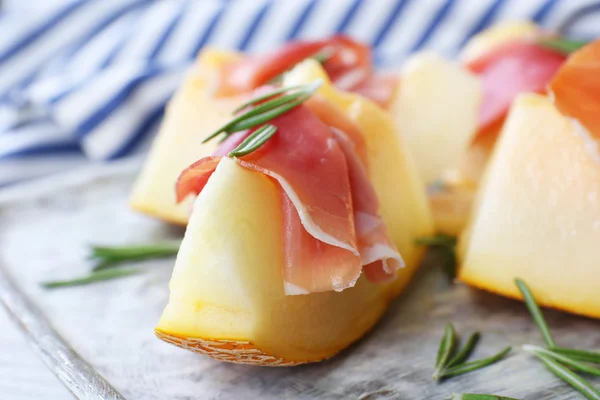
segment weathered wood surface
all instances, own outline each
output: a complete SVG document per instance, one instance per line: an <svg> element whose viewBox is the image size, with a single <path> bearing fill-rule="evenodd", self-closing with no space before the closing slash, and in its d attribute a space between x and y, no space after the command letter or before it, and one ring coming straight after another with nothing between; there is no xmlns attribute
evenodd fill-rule
<svg viewBox="0 0 600 400"><path fill-rule="evenodd" d="M50 291L41 288L38 282L84 274L91 268L85 258L87 245L91 243L110 244L140 243L181 236L181 230L130 212L125 202L136 170L134 165L93 171L68 179L63 178L25 190L0 201L0 261L27 296L34 301L68 343L127 399L382 399L445 399L453 392L477 392L502 394L530 400L582 398L519 349L525 343L538 344L542 341L522 303L469 289L461 285L451 286L438 267L428 263L406 293L392 305L380 324L361 341L331 360L323 363L290 368L262 368L220 363L166 344L153 337L153 328L168 298L167 283L173 261L165 260L144 263L147 274L96 285ZM431 380L433 359L444 325L451 320L464 336L475 330L481 331L483 337L476 356L487 356L510 344L514 346L513 355L495 366L436 385ZM600 348L600 322L553 311L545 311L558 343L564 346ZM17 367L21 360L13 359ZM591 380L599 386L600 380Z"/></svg>

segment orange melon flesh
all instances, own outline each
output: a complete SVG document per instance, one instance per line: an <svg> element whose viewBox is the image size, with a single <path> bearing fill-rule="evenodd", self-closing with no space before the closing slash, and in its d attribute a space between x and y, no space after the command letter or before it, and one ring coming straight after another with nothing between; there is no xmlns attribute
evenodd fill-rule
<svg viewBox="0 0 600 400"><path fill-rule="evenodd" d="M592 317L600 317L600 271L598 247L600 240L600 168L586 152L584 140L577 134L576 123L561 114L547 97L533 94L522 94L514 103L479 191L471 222L462 237L459 247L462 264L457 277L465 283L510 297L521 298L513 280L518 276L531 287L540 304Z"/></svg>
<svg viewBox="0 0 600 400"><path fill-rule="evenodd" d="M210 78L222 63L240 57L235 53L212 50L205 50L199 57L196 64L168 105L163 122L135 184L130 200L130 205L133 209L169 222L183 225L187 223L192 206L192 198L177 205L175 194L175 183L181 171L199 159L212 154L218 144L216 140L203 144L201 143L204 138L231 119L231 113L240 103L241 99L236 97L214 99L210 93Z"/></svg>
<svg viewBox="0 0 600 400"><path fill-rule="evenodd" d="M227 361L264 365L290 365L321 360L330 357L362 336L380 317L393 297L394 284L380 285L371 284L361 277L355 287L341 291L292 296L284 295L282 273L283 255L281 245L282 226L278 193L274 183L262 174L242 168L230 159L224 158L196 201L170 282L171 297L156 328L157 336L171 343Z"/></svg>
<svg viewBox="0 0 600 400"><path fill-rule="evenodd" d="M580 132L587 141L589 153L600 163L600 39L585 46L571 55L550 84L550 89L557 107L563 114L575 118L584 128Z"/></svg>

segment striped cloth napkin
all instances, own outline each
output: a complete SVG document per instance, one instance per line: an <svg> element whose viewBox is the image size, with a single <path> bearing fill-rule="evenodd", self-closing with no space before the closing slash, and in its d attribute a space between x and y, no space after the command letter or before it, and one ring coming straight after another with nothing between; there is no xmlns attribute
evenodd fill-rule
<svg viewBox="0 0 600 400"><path fill-rule="evenodd" d="M507 19L530 19L550 29L562 28L575 38L591 38L600 35L600 2L584 0L226 0L62 0L56 7L45 7L39 11L28 9L2 11L0 15L0 186L60 170L76 168L89 161L109 161L143 151L147 146L161 119L165 105L200 49L207 45L256 52L268 50L292 39L324 37L337 32L344 32L373 46L376 63L382 68L399 70L403 59L412 52L430 48L450 57L474 34L497 21Z"/></svg>

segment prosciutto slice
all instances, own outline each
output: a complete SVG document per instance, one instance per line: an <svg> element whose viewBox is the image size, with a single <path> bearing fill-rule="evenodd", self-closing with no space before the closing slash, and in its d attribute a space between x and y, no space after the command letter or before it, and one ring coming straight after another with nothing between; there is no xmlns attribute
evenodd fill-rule
<svg viewBox="0 0 600 400"><path fill-rule="evenodd" d="M385 225L378 214L378 201L361 159L356 150L358 146L349 135L336 128L332 128L318 118L306 106L300 106L268 122L278 128L277 133L257 151L234 160L242 167L263 173L275 181L280 191L283 229L282 246L284 250L283 277L286 294L300 294L333 290L340 291L353 286L364 268L367 279L373 282L384 282L394 278L396 270L403 266L403 262L387 233ZM203 158L182 172L177 184L177 196L180 201L190 194L199 194L222 157L252 132L245 131L231 136L223 143L214 156ZM343 123L338 121L337 126L352 124L348 121Z"/></svg>
<svg viewBox="0 0 600 400"><path fill-rule="evenodd" d="M371 52L368 47L353 40L346 36L338 35L325 40L311 41L294 41L271 53L245 57L244 59L226 64L221 71L219 84L215 94L222 96L229 96L249 92L263 85L305 59L322 52L329 56L323 65L329 77L336 87L346 91L353 91L370 98L383 106L387 106L393 95L398 78L390 74L377 74L373 71Z"/></svg>
<svg viewBox="0 0 600 400"><path fill-rule="evenodd" d="M564 114L577 120L583 129L578 129L586 141L586 146L595 160L600 164L600 39L589 44L572 54L551 82L550 87L556 107Z"/></svg>
<svg viewBox="0 0 600 400"><path fill-rule="evenodd" d="M505 117L513 101L518 94L524 92L543 92L566 58L563 54L551 49L546 48L535 42L529 41L518 41L505 44L485 54L481 57L470 62L466 67L480 76L483 82L484 97L479 119L480 131L484 130Z"/></svg>

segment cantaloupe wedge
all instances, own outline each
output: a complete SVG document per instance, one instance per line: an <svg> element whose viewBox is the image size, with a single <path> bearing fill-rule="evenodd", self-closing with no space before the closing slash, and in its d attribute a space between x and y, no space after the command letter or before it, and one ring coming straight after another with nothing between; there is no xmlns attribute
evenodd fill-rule
<svg viewBox="0 0 600 400"><path fill-rule="evenodd" d="M478 128L478 115L483 93L479 79L460 65L443 59L433 53L421 53L413 56L408 60L402 75L399 87L390 110L408 147L415 158L422 179L427 183L440 179L445 171L456 166L467 149Z"/></svg>
<svg viewBox="0 0 600 400"><path fill-rule="evenodd" d="M355 287L339 292L328 292L306 295L286 296L283 291L281 234L282 226L278 193L274 183L263 175L244 169L231 160L223 159L197 200L177 260L170 284L171 294L169 302L156 329L157 335L162 339L190 350L202 353L221 360L260 365L290 365L321 360L330 357L359 338L372 327L385 310L394 293L393 284L373 285L361 277Z"/></svg>
<svg viewBox="0 0 600 400"><path fill-rule="evenodd" d="M214 99L211 95L211 86L210 79L216 69L224 62L241 57L235 53L207 49L201 53L194 67L168 105L161 127L155 139L132 192L130 204L133 209L173 223L186 225L192 206L191 199L180 204L176 203L174 187L177 179L182 170L199 159L213 153L217 145L216 141L201 144L203 139L230 119L232 110L240 104L240 97Z"/></svg>
<svg viewBox="0 0 600 400"><path fill-rule="evenodd" d="M577 127L573 120L562 115L547 97L526 93L517 98L510 113L481 185L471 222L462 238L459 248L463 262L458 275L460 280L471 285L510 297L521 298L513 280L517 277L521 278L533 289L540 304L592 317L600 317L600 254L598 247L600 240L600 167L585 149L585 141L577 132Z"/></svg>
<svg viewBox="0 0 600 400"><path fill-rule="evenodd" d="M284 296L282 273L281 220L278 194L273 182L262 175L244 169L228 159L223 159L196 201L170 284L171 294L169 302L156 329L157 335L167 342L226 361L264 365L290 365L317 361L330 357L359 338L373 326L385 310L388 303L407 285L420 260L423 251L414 245L415 238L433 234L433 225L425 191L410 157L403 146L390 114L373 103L356 95L341 92L331 86L318 63L308 60L296 67L283 79L286 85L306 83L321 77L325 82L318 93L348 114L364 132L369 160L369 173L380 201L380 211L393 239L406 263L395 281L384 285L371 284L361 277L355 287L341 291L292 296Z"/></svg>

